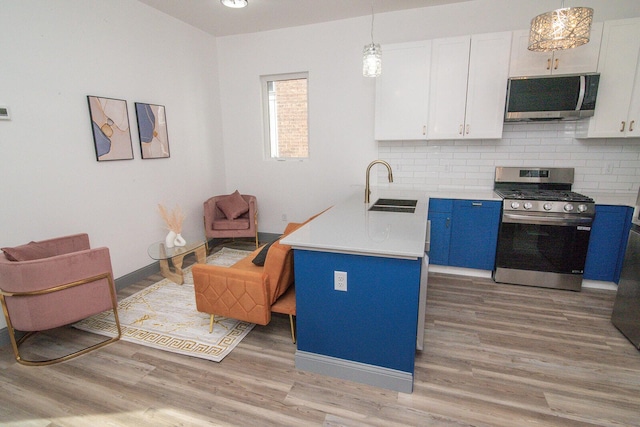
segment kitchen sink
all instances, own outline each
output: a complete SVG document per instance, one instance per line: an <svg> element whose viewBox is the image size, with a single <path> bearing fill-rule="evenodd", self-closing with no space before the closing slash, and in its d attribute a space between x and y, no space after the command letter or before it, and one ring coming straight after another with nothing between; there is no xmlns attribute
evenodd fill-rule
<svg viewBox="0 0 640 427"><path fill-rule="evenodd" d="M397 199L379 198L374 204L374 206L378 205L379 206L386 206L407 207L415 207L417 204L417 200L409 199Z"/></svg>
<svg viewBox="0 0 640 427"><path fill-rule="evenodd" d="M370 211L391 212L410 213L414 213L417 205L417 200L407 199L391 199L381 198L376 201L369 209Z"/></svg>
<svg viewBox="0 0 640 427"><path fill-rule="evenodd" d="M410 213L414 213L415 211L415 207L407 207L389 206L385 206L375 205L368 209L371 211L394 212Z"/></svg>

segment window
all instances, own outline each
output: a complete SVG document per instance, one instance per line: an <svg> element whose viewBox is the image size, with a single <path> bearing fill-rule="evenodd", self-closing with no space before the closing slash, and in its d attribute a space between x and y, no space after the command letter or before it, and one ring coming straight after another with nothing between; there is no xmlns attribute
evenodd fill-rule
<svg viewBox="0 0 640 427"><path fill-rule="evenodd" d="M265 76L261 77L263 96L263 110L265 126L265 150L267 158L280 160L293 159L305 159L309 158L308 135L308 73L303 73L271 76Z"/></svg>

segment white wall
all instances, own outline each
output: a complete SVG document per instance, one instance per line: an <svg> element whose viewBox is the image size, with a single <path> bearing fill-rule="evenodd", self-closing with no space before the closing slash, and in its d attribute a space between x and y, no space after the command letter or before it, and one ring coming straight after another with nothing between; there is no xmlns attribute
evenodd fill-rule
<svg viewBox="0 0 640 427"><path fill-rule="evenodd" d="M545 130L543 125L533 125L524 139L512 133L500 141L459 141L420 143L377 143L373 138L375 80L361 76L361 50L370 40L370 17L359 18L261 33L218 38L223 129L228 192L237 189L257 195L260 213L261 231L279 232L284 228L283 213L290 220L302 220L350 194L356 185L364 185L366 167L370 161L393 151L392 165L405 169L398 171L399 182L419 187L432 188L434 171L425 166L435 160L440 168L435 185L478 186L477 175L460 176L460 166L480 171L483 186L490 188L492 176L490 169L503 160L512 146L520 146L514 151L533 161L545 160L544 155L531 156L530 152L554 145L549 138L558 137L558 132ZM475 0L457 4L375 15L374 40L382 44L486 32L527 28L534 15L560 7L558 1ZM259 78L264 74L309 71L310 160L302 162L277 162L264 160ZM640 16L640 3L636 0L584 0L578 5L593 7L595 21ZM608 141L577 143L572 140L568 148L581 154L587 145L592 150L604 152ZM479 148L484 152L494 152L495 156L466 163ZM460 154L450 154L451 163L447 164L446 157L432 158L438 150L446 152L451 149ZM409 163L417 152L425 158L412 165L397 162L404 156ZM630 141L632 158L637 159L637 142ZM635 189L640 177L634 176Z"/></svg>
<svg viewBox="0 0 640 427"><path fill-rule="evenodd" d="M352 35L367 32L363 20L349 20L319 25L218 39L223 126L228 191L238 190L258 196L259 230L280 233L286 224L282 219L283 213L291 221L300 221L340 200L350 192L349 185L363 183L366 165L377 156L377 147L374 141L371 115L374 99L375 80L362 78L360 56L363 45L361 38ZM265 159L264 154L260 82L260 75L309 71L309 126L310 160L281 162Z"/></svg>
<svg viewBox="0 0 640 427"><path fill-rule="evenodd" d="M73 233L88 232L93 246L109 246L115 275L119 277L154 262L147 255L148 244L163 239L166 232L157 210L158 202L170 207L178 204L186 211L185 233L202 231L202 203L206 197L224 191L225 180L219 106L215 39L138 2L130 0L0 0L0 25L3 35L0 39L0 104L11 107L12 121L0 121L0 225L0 244L4 247ZM135 160L96 162L87 103L87 94L127 100ZM167 159L141 160L134 105L135 101L164 105L166 109L171 157Z"/></svg>

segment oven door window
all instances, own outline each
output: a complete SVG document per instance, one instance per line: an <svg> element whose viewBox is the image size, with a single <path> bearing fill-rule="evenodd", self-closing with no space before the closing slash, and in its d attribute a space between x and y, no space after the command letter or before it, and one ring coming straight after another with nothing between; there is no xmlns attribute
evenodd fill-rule
<svg viewBox="0 0 640 427"><path fill-rule="evenodd" d="M500 228L496 261L497 267L569 274L583 274L584 267L589 241L590 227L529 224L502 222Z"/></svg>

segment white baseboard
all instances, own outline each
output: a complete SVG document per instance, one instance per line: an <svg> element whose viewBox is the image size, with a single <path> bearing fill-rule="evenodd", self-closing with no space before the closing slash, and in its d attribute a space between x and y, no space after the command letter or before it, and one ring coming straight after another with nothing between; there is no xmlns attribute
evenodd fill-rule
<svg viewBox="0 0 640 427"><path fill-rule="evenodd" d="M488 270L473 269L467 268L446 266L430 264L429 267L429 272L460 275L465 276L488 278L492 278L492 271Z"/></svg>
<svg viewBox="0 0 640 427"><path fill-rule="evenodd" d="M297 369L316 373L342 379L361 383L405 393L411 393L413 390L413 375L412 373L371 365L323 355L297 350L295 354L295 365Z"/></svg>

